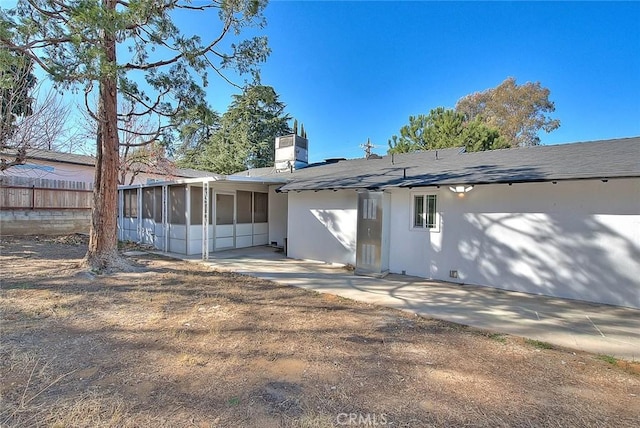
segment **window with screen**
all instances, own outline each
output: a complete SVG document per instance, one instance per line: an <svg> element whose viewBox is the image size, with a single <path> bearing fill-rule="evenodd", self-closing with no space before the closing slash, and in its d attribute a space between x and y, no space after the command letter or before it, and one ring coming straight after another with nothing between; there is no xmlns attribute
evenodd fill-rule
<svg viewBox="0 0 640 428"><path fill-rule="evenodd" d="M216 225L226 225L233 224L234 204L234 196L230 195L217 193L216 196Z"/></svg>
<svg viewBox="0 0 640 428"><path fill-rule="evenodd" d="M185 194L186 186L169 186L169 222L173 224L186 224L186 199Z"/></svg>
<svg viewBox="0 0 640 428"><path fill-rule="evenodd" d="M161 223L162 221L162 195L163 197L162 187L154 187L154 219L156 223Z"/></svg>
<svg viewBox="0 0 640 428"><path fill-rule="evenodd" d="M237 223L252 223L252 192L246 191L237 191L236 195L237 199L236 203L237 205Z"/></svg>
<svg viewBox="0 0 640 428"><path fill-rule="evenodd" d="M124 217L134 218L138 216L138 210L137 189L125 189L123 192L123 208L124 214L123 212Z"/></svg>
<svg viewBox="0 0 640 428"><path fill-rule="evenodd" d="M254 192L254 223L264 223L268 222L268 194L266 193Z"/></svg>
<svg viewBox="0 0 640 428"><path fill-rule="evenodd" d="M142 196L142 218L147 219L154 218L154 188L144 188Z"/></svg>
<svg viewBox="0 0 640 428"><path fill-rule="evenodd" d="M190 186L190 225L202 225L203 217L203 189L200 187Z"/></svg>

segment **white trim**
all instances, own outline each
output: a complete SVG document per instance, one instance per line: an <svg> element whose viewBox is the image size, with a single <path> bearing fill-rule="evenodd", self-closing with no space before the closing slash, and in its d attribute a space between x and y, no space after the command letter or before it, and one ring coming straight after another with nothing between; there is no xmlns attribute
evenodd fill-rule
<svg viewBox="0 0 640 428"><path fill-rule="evenodd" d="M209 182L204 182L202 192L202 227L202 260L209 260L209 208Z"/></svg>
<svg viewBox="0 0 640 428"><path fill-rule="evenodd" d="M169 194L168 185L162 185L162 226L164 238L163 247L163 252L168 252L169 248L169 225L168 214L169 210L168 205L168 198Z"/></svg>
<svg viewBox="0 0 640 428"><path fill-rule="evenodd" d="M121 185L117 187L120 189L126 189L144 187L151 187L167 185L196 184L202 184L206 182L210 183L215 182L222 182L264 184L285 184L288 180L280 178L262 177L225 176L219 175L213 175L210 177L157 181L145 184L127 185Z"/></svg>

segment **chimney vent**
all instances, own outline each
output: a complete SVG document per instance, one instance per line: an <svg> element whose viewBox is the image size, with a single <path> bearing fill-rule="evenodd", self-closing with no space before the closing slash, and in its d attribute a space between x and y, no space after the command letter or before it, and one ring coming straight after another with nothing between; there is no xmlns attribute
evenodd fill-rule
<svg viewBox="0 0 640 428"><path fill-rule="evenodd" d="M275 167L276 171L283 171L299 169L308 166L308 140L295 134L289 134L275 138Z"/></svg>

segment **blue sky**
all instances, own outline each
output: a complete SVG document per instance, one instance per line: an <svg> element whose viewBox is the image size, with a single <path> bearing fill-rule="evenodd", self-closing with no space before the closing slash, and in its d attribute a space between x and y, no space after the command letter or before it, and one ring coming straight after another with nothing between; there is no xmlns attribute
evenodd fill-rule
<svg viewBox="0 0 640 428"><path fill-rule="evenodd" d="M410 115L423 114L438 106L453 108L458 99L468 94L497 86L509 76L516 77L518 84L536 80L551 90L550 98L557 105L553 117L561 120L561 128L549 134L541 133L543 145L640 135L640 2L463 2L293 1L271 0L266 9L267 26L257 33L268 36L272 54L262 68L262 83L274 87L290 114L304 124L310 140L309 157L312 162L332 157L362 157L363 151L359 146L370 138L377 153L386 153L390 136L398 133ZM213 77L207 91L210 104L221 113L225 111L236 89ZM186 33L198 33L205 41L218 34L212 31L216 23L202 19L178 22ZM16 0L0 0L1 7L12 7Z"/></svg>
<svg viewBox="0 0 640 428"><path fill-rule="evenodd" d="M554 117L561 120L561 128L549 134L541 133L543 144L602 139L640 135L640 3L586 2L402 2L272 1L266 8L267 26L263 32L268 36L272 54L262 69L262 83L275 87L290 114L305 124L310 141L310 162L332 157L360 157L364 153L358 146L370 138L378 153L386 152L388 139L407 123L409 115L425 113L438 106L454 107L459 97L496 86L509 76L514 76L519 84L535 80L551 90L551 99L556 105ZM228 106L231 89L211 90L210 101L221 112Z"/></svg>

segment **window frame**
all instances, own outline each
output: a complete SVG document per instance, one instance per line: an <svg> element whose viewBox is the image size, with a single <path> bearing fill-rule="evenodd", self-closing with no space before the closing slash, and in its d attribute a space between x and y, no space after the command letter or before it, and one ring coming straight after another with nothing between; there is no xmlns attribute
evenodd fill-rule
<svg viewBox="0 0 640 428"><path fill-rule="evenodd" d="M439 232L440 228L441 218L439 210L439 196L437 192L433 191L419 191L410 193L410 209L409 222L410 230L422 232ZM423 204L427 204L428 197L435 197L434 216L434 223L431 228L427 223L428 212L424 206L422 212L424 223L422 226L416 225L416 201L418 197L423 197Z"/></svg>

